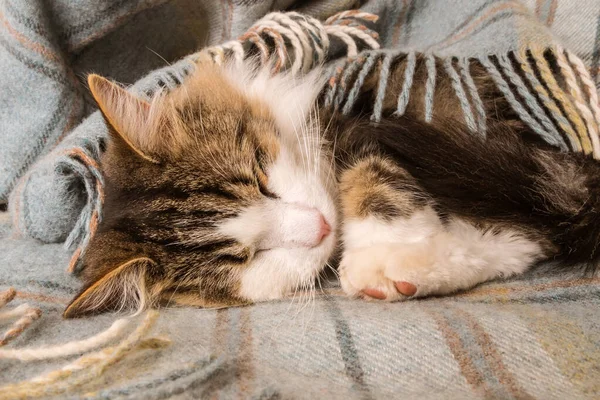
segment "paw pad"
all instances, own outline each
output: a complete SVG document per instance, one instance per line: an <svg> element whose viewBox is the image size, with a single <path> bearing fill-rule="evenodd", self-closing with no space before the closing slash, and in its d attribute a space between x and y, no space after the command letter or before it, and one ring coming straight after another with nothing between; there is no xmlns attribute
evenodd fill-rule
<svg viewBox="0 0 600 400"><path fill-rule="evenodd" d="M395 282L394 285L398 291L400 293L405 296L409 297L414 295L417 291L417 290L416 286L408 282L404 282L400 281L402 282Z"/></svg>
<svg viewBox="0 0 600 400"><path fill-rule="evenodd" d="M366 288L361 291L363 294L376 299L381 300L385 300L386 296L384 292L380 290L371 288Z"/></svg>

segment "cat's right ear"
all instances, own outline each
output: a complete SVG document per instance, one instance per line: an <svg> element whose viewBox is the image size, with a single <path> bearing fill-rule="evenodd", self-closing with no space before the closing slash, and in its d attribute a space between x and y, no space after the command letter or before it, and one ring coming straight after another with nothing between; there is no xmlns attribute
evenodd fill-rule
<svg viewBox="0 0 600 400"><path fill-rule="evenodd" d="M137 97L118 85L96 74L90 74L88 77L88 84L91 92L110 128L111 134L117 134L133 151L146 160L154 163L158 163L157 159L151 155L147 132L148 123L150 116L150 104L147 102Z"/></svg>
<svg viewBox="0 0 600 400"><path fill-rule="evenodd" d="M151 300L146 283L146 277L149 269L155 267L155 263L147 257L135 257L115 266L108 272L86 282L83 288L72 300L63 313L64 318L75 318L96 313L126 309L142 310Z"/></svg>

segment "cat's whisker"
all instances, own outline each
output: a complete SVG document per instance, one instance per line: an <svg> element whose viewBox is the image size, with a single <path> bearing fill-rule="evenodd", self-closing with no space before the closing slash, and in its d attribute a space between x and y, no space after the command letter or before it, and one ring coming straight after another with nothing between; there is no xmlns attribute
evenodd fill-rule
<svg viewBox="0 0 600 400"><path fill-rule="evenodd" d="M294 286L294 290L291 301L290 302L287 311L286 309L286 314L290 312L297 294L298 294L299 289L301 284L301 277L297 275L293 288Z"/></svg>
<svg viewBox="0 0 600 400"><path fill-rule="evenodd" d="M310 297L309 282L305 281L304 281L301 288L302 290L302 300L304 300L300 303L298 304L302 307L300 307L297 313L297 316L301 314L306 308L310 303ZM305 302L304 298L306 298Z"/></svg>
<svg viewBox="0 0 600 400"><path fill-rule="evenodd" d="M300 137L294 118L289 117L292 122L292 126L297 140L298 146L298 148L300 152L300 156L302 161L303 171L306 175L307 166L306 161L302 147L302 144L300 140Z"/></svg>
<svg viewBox="0 0 600 400"><path fill-rule="evenodd" d="M175 295L180 286L183 282L183 279L181 279L178 283L174 290L173 291L166 305L167 308L170 307L171 303L172 302Z"/></svg>
<svg viewBox="0 0 600 400"><path fill-rule="evenodd" d="M335 154L337 145L337 137L335 137L333 143L332 148L330 156L330 165L328 169L327 178L327 182L328 182L332 179L331 174L335 174L335 162L336 158Z"/></svg>
<svg viewBox="0 0 600 400"><path fill-rule="evenodd" d="M157 56L162 60L169 66L173 65L162 56L159 53L147 46L145 46L146 48L147 49Z"/></svg>
<svg viewBox="0 0 600 400"><path fill-rule="evenodd" d="M309 306L314 305L312 294L314 292L311 285L308 281L303 284L303 290L306 295L306 300L303 305L298 311L297 317L298 315L302 315L302 327L303 335L305 335L308 328L313 315L312 311L315 309L311 306L311 311L307 316L306 310Z"/></svg>
<svg viewBox="0 0 600 400"><path fill-rule="evenodd" d="M316 307L316 290L313 282L313 286L311 291L312 297L311 312L310 316L309 321L313 319L315 313Z"/></svg>
<svg viewBox="0 0 600 400"><path fill-rule="evenodd" d="M304 292L302 288L303 287L299 287L298 294L298 300L296 304L292 313L292 318L296 318L300 316L302 308L303 308L304 300Z"/></svg>
<svg viewBox="0 0 600 400"><path fill-rule="evenodd" d="M326 265L336 276L339 280L340 276L339 271L335 268L328 262L327 261Z"/></svg>
<svg viewBox="0 0 600 400"><path fill-rule="evenodd" d="M311 301L312 293L312 287L314 283L312 279L308 278L303 281L303 292L305 300L303 305L301 309L301 313L302 312L307 308Z"/></svg>
<svg viewBox="0 0 600 400"><path fill-rule="evenodd" d="M332 143L324 138L330 137L328 132L334 116L330 116L329 120L326 126L322 129L321 136L322 143L322 147L328 146L329 167L327 172L327 176L325 180L327 184L332 181L331 174L335 172L335 167L337 144L337 135L334 135ZM320 127L320 121L319 124Z"/></svg>
<svg viewBox="0 0 600 400"><path fill-rule="evenodd" d="M304 173L307 178L309 177L311 162L312 161L311 156L310 148L308 144L308 137L306 127L306 121L302 119L300 127L300 131L302 140L302 145L304 149L305 160L306 160Z"/></svg>
<svg viewBox="0 0 600 400"><path fill-rule="evenodd" d="M319 175L321 160L322 152L321 154L322 146L321 139L321 135L318 129L319 125L319 115L318 110L313 106L310 113L311 119L311 127L310 127L312 135L315 141L314 145L315 157L315 168L314 172L315 176Z"/></svg>
<svg viewBox="0 0 600 400"><path fill-rule="evenodd" d="M307 119L302 114L300 109L296 110L297 114L296 119L300 121L300 132L302 140L302 144L300 144L304 147L306 160L305 169L305 176L308 177L310 164L312 161L311 147L308 141L310 138L309 131L307 123ZM310 118L310 115L307 116Z"/></svg>
<svg viewBox="0 0 600 400"><path fill-rule="evenodd" d="M299 313L302 308L305 292L304 288L306 284L304 279L299 275L295 276L294 289L294 294L291 302L288 311L290 311L297 294L298 296L298 307L295 316L298 317Z"/></svg>
<svg viewBox="0 0 600 400"><path fill-rule="evenodd" d="M320 150L322 141L321 135L319 127L319 116L317 111L313 106L310 113L311 117L311 124L310 128L311 136L313 140L313 149L316 161L317 161L317 166L321 165L320 164L321 154ZM315 170L315 174L318 174L318 170L319 169Z"/></svg>
<svg viewBox="0 0 600 400"><path fill-rule="evenodd" d="M325 278L326 269L325 268L320 271L319 272L317 276L317 280L319 291L322 295L323 294L325 293L325 289L323 287L322 283L322 279L326 279ZM328 266L328 264L325 264L325 266ZM316 286L315 289L316 291Z"/></svg>
<svg viewBox="0 0 600 400"><path fill-rule="evenodd" d="M320 290L322 291L321 277L322 271L318 271L320 272L316 275L316 283L317 283ZM316 287L315 288L316 290Z"/></svg>
<svg viewBox="0 0 600 400"><path fill-rule="evenodd" d="M316 300L315 302L316 297L315 294L316 292L315 287L315 283L314 279L311 279L307 288L309 295L306 307L310 309L307 320L307 328L308 326L312 320L314 315L316 304Z"/></svg>
<svg viewBox="0 0 600 400"><path fill-rule="evenodd" d="M308 158L311 165L313 169L311 171L313 175L316 173L315 166L315 161L316 161L314 153L314 147L312 131L312 126L313 122L312 118L312 114L310 111L308 114L308 118L304 120L303 126L304 132L304 136L303 134L305 145L307 148Z"/></svg>

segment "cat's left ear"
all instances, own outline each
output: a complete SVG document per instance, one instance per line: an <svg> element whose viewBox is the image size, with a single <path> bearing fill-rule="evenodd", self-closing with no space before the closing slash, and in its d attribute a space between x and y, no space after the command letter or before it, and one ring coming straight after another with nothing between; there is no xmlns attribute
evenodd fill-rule
<svg viewBox="0 0 600 400"><path fill-rule="evenodd" d="M88 76L88 83L90 90L100 109L106 121L111 128L111 134L117 134L119 139L123 140L129 148L146 160L157 164L158 162L152 153L148 135L148 129L150 114L151 104L137 97L118 85L96 74L92 74Z"/></svg>

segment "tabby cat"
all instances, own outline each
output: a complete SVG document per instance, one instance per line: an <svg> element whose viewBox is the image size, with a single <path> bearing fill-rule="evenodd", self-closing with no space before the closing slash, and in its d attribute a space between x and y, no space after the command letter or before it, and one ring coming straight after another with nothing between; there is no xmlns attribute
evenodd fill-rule
<svg viewBox="0 0 600 400"><path fill-rule="evenodd" d="M329 262L337 262L342 288L350 296L390 301L452 293L491 279L520 274L542 261L555 260L561 268L596 268L600 233L600 163L582 154L565 153L543 143L517 118L477 64L471 67L479 90L486 93L484 100L488 117L486 134L469 132L462 121L462 113L448 78L438 75L432 122L422 122L424 88L416 83L405 115L393 116L406 62L400 59L392 65L390 86L384 102L383 122L369 122L376 81L368 82L350 117L319 107L319 92L324 83L318 70L299 80L282 74L274 76L250 65L220 67L202 60L184 85L147 103L104 78L92 74L87 82L109 128L109 138L102 162L105 183L104 217L83 258L83 288L63 313L67 318L108 310L174 305L221 307L280 298L300 288L310 287ZM415 82L425 82L426 69L421 58L416 67Z"/></svg>

